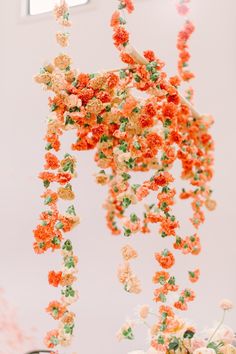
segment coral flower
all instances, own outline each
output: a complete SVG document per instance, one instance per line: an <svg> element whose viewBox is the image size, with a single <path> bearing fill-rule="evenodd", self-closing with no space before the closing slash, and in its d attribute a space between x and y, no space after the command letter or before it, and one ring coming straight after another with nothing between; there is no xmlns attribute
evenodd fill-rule
<svg viewBox="0 0 236 354"><path fill-rule="evenodd" d="M189 271L189 280L194 283L198 281L199 279L200 274L200 270L198 269L197 269L193 271Z"/></svg>
<svg viewBox="0 0 236 354"><path fill-rule="evenodd" d="M59 344L59 331L57 330L51 330L53 331L49 331L46 336L44 342L47 347L51 349L52 348L53 348Z"/></svg>
<svg viewBox="0 0 236 354"><path fill-rule="evenodd" d="M56 301L51 301L46 309L46 311L50 313L52 317L56 320L60 319L64 314L66 311L66 307L61 304L60 302Z"/></svg>
<svg viewBox="0 0 236 354"><path fill-rule="evenodd" d="M168 250L166 249L160 253L156 253L155 256L156 260L158 261L161 266L161 267L166 269L170 268L174 265L175 261L174 255Z"/></svg>
<svg viewBox="0 0 236 354"><path fill-rule="evenodd" d="M120 25L120 13L119 11L115 11L112 15L111 20L111 24L110 22L111 27L115 27L119 25Z"/></svg>

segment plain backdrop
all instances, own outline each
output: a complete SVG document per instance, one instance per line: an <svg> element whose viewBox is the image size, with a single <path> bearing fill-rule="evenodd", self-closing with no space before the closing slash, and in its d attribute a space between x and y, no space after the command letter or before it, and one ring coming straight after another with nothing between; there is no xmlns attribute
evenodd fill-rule
<svg viewBox="0 0 236 354"><path fill-rule="evenodd" d="M0 57L1 77L0 83L1 111L1 189L0 193L1 213L0 284L6 291L9 301L18 308L22 324L29 327L37 326L39 339L47 329L53 328L54 323L44 311L48 302L58 296L59 291L48 286L47 271L59 267L60 257L49 254L36 256L32 249L32 230L43 207L39 197L43 190L37 176L43 165L45 120L48 113L47 96L32 80L45 60L49 60L60 51L55 42L54 34L58 29L51 14L28 18L24 13L25 4L23 0L0 0L1 53ZM236 0L192 0L191 18L196 25L196 31L191 42L192 61L191 66L197 75L194 85L196 92L196 105L199 111L214 114L216 122L212 131L216 144L216 156L215 175L212 185L218 206L214 213L207 213L206 223L201 230L203 250L199 258L179 257L175 268L179 281L183 283L187 271L199 264L202 273L200 282L196 286L197 298L185 316L200 328L212 325L221 315L217 304L222 297L236 301L235 266L236 262L235 205L236 160L235 155L236 118L235 113L236 93L235 89L236 73ZM106 189L96 185L93 174L98 170L93 161L93 152L78 153L78 177L76 184L78 207L82 223L72 234L79 257L79 284L80 300L74 309L78 314L78 324L73 349L84 354L125 354L130 350L145 348L147 340L145 331L140 331L136 343L117 343L115 336L117 329L139 304L151 303L153 289L150 278L155 269L153 253L164 246L156 231L149 237L137 237L132 241L140 254L140 261L134 263L135 271L140 275L144 289L141 295L135 297L124 292L116 278L116 270L120 260L120 248L127 240L112 237L107 230L102 205L106 195ZM117 4L117 0L91 0L89 6L73 8L72 13L73 24L70 51L76 67L86 72L115 68L121 65L116 51L113 47L109 25L110 16ZM166 63L166 69L169 74L175 74L177 57L175 46L177 33L184 21L177 15L173 0L136 0L136 12L129 19L129 28L132 33L132 41L139 50L154 49ZM227 316L227 324L236 327L236 309ZM181 219L189 218L188 211L184 204L180 208Z"/></svg>

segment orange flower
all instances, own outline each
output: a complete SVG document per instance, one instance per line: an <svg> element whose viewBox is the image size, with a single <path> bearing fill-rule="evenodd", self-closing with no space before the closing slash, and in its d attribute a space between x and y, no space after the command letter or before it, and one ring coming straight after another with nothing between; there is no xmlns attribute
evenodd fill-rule
<svg viewBox="0 0 236 354"><path fill-rule="evenodd" d="M174 303L174 307L179 310L186 311L188 308L188 306L186 302L184 301L177 301Z"/></svg>
<svg viewBox="0 0 236 354"><path fill-rule="evenodd" d="M196 297L194 292L190 289L186 289L182 291L181 296L185 298L187 302L188 301L189 302L194 300L195 298Z"/></svg>
<svg viewBox="0 0 236 354"><path fill-rule="evenodd" d="M168 272L162 271L160 272L156 272L152 279L153 283L157 283L161 282L159 283L163 284L168 280L170 276Z"/></svg>
<svg viewBox="0 0 236 354"><path fill-rule="evenodd" d="M51 301L46 309L47 313L48 311L52 317L56 320L60 319L64 314L66 311L66 307L61 304L60 302L56 301Z"/></svg>
<svg viewBox="0 0 236 354"><path fill-rule="evenodd" d="M147 60L151 62L154 61L155 61L155 53L151 50L146 50L148 51L144 51L144 56Z"/></svg>
<svg viewBox="0 0 236 354"><path fill-rule="evenodd" d="M116 87L119 81L119 80L118 76L114 73L108 73L106 76L107 80L107 84L109 89L112 89Z"/></svg>
<svg viewBox="0 0 236 354"><path fill-rule="evenodd" d="M155 256L156 260L158 261L162 268L166 269L170 268L174 265L175 261L174 255L168 250L166 249L160 253L156 253Z"/></svg>
<svg viewBox="0 0 236 354"><path fill-rule="evenodd" d="M59 184L63 185L67 183L71 180L72 176L71 174L67 173L58 173L55 177L55 179Z"/></svg>
<svg viewBox="0 0 236 354"><path fill-rule="evenodd" d="M115 31L113 35L113 38L115 46L118 47L121 45L125 45L129 40L129 34L124 27L120 26L119 26L115 28Z"/></svg>
<svg viewBox="0 0 236 354"><path fill-rule="evenodd" d="M134 59L128 54L124 52L121 52L120 56L122 61L127 64L132 65L136 64L135 63Z"/></svg>
<svg viewBox="0 0 236 354"><path fill-rule="evenodd" d="M45 169L50 169L54 170L59 168L60 164L60 163L57 157L51 153L49 151L45 156L46 164L44 166Z"/></svg>
<svg viewBox="0 0 236 354"><path fill-rule="evenodd" d="M62 277L62 273L61 271L57 272L53 271L50 271L48 275L48 280L49 284L55 287L59 287L58 286L60 283Z"/></svg>
<svg viewBox="0 0 236 354"><path fill-rule="evenodd" d="M133 2L132 0L121 0L121 4L123 4L128 12L129 13L133 12L134 11L134 7Z"/></svg>
<svg viewBox="0 0 236 354"><path fill-rule="evenodd" d="M111 27L115 27L119 25L120 25L120 13L119 11L115 11L112 15L111 20L111 24L110 22Z"/></svg>
<svg viewBox="0 0 236 354"><path fill-rule="evenodd" d="M161 305L159 309L159 313L162 315L163 314L167 314L168 317L173 317L175 316L173 311L171 307L169 306L167 306Z"/></svg>
<svg viewBox="0 0 236 354"><path fill-rule="evenodd" d="M55 174L54 174L50 172L42 172L39 174L39 178L43 180L43 181L54 182L56 177Z"/></svg>
<svg viewBox="0 0 236 354"><path fill-rule="evenodd" d="M41 197L45 199L44 204L49 205L55 204L57 202L58 198L58 197L57 193L54 192L50 190L46 190L46 191Z"/></svg>

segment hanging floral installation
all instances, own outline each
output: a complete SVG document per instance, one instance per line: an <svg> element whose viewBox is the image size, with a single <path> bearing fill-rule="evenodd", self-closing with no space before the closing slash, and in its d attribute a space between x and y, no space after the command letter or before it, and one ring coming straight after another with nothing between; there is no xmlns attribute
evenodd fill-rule
<svg viewBox="0 0 236 354"><path fill-rule="evenodd" d="M75 197L72 182L76 175L76 158L68 151L61 160L57 154L60 150L62 135L69 130L76 130L77 137L70 150L74 151L95 150L95 161L99 169L96 175L97 184L108 186L108 195L104 205L107 225L113 235L122 235L131 241L135 234L151 234L155 224L160 238L172 239L173 249L166 248L153 252L157 270L150 278L155 287L152 297L158 309L150 310L150 305L144 305L139 311L139 319L125 323L117 334L119 339L134 339L134 327L139 323L147 324L150 338L149 354L178 352L185 353L200 353L205 351L196 351L199 347L203 346L206 353L221 352L228 342L222 339L214 341L215 333L208 344L194 338L196 330L185 323L178 315L178 310L185 311L195 298L195 293L191 286L198 281L201 271L197 268L186 271L186 280L190 285L181 289L172 270L175 260L175 251L184 254L198 255L201 250L199 228L205 219L204 209L214 210L216 206L209 183L213 175L213 157L214 143L209 131L213 123L212 116L199 114L193 106L193 89L189 86L184 97L179 92L181 84L190 82L195 76L189 69L189 40L194 30L194 26L187 18L177 38L178 60L178 75L169 78L164 70L164 64L152 50L146 50L141 56L130 43L130 35L126 28L125 12L132 13L134 9L133 0L118 0L118 8L113 14L111 20L114 44L118 50L124 67L120 69L88 74L80 72L72 67L72 60L66 53L59 54L53 61L42 68L35 80L53 94L49 99L50 112L47 123L45 164L44 171L38 174L46 190L42 195L45 207L40 216L40 222L34 231L34 251L39 254L46 252L60 250L62 257L62 270L50 270L48 277L49 284L60 288L61 294L60 300L50 302L46 310L55 320L59 321L57 328L46 334L45 342L48 348L69 345L74 332L75 316L70 307L78 298L78 292L76 288L78 257L74 254L72 241L65 235L80 223L73 203ZM138 252L129 243L121 249L123 263L118 270L118 279L127 293L139 294L142 290L139 278L133 271L130 263L138 261ZM178 199L189 201L192 208L191 222L194 230L192 234L185 235L179 234L180 222L174 214L172 209ZM55 8L54 12L57 22L65 29L71 25L67 3L63 0ZM178 161L181 165L181 177L188 186L178 195L174 184L175 180L172 169ZM65 48L69 42L69 33L63 30L56 34L56 40L61 47ZM190 0L180 0L176 6L180 15L186 16L189 11ZM143 172L143 182L139 184L134 183L135 172ZM58 204L62 200L66 203L65 212L60 212ZM153 325L148 325L146 320L151 314L154 320ZM151 198L153 202L144 205L140 215L140 205ZM147 98L139 98L136 92L146 93ZM172 293L178 294L173 302Z"/></svg>

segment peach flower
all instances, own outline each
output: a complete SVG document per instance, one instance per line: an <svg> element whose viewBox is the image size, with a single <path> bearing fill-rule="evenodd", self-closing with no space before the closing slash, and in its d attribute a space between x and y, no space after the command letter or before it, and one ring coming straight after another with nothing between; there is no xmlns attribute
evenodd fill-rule
<svg viewBox="0 0 236 354"><path fill-rule="evenodd" d="M122 249L122 253L123 259L127 261L131 259L136 258L138 255L135 249L134 249L129 245L125 245Z"/></svg>
<svg viewBox="0 0 236 354"><path fill-rule="evenodd" d="M143 305L139 310L139 317L144 320L145 319L148 317L149 311L149 306L147 305Z"/></svg>
<svg viewBox="0 0 236 354"><path fill-rule="evenodd" d="M82 102L78 97L77 95L72 94L68 96L67 96L65 100L65 104L69 107L67 108L80 107L81 107L82 103Z"/></svg>
<svg viewBox="0 0 236 354"><path fill-rule="evenodd" d="M67 47L68 45L69 40L69 36L68 33L60 32L59 31L56 35L56 39L58 44L63 47Z"/></svg>
<svg viewBox="0 0 236 354"><path fill-rule="evenodd" d="M57 67L61 70L65 70L66 69L70 66L71 62L71 58L67 55L65 54L61 54L59 55L54 59L54 63L56 67Z"/></svg>
<svg viewBox="0 0 236 354"><path fill-rule="evenodd" d="M233 308L233 304L230 300L226 299L225 299L221 300L221 301L219 305L222 309L226 311L227 310L229 310Z"/></svg>

